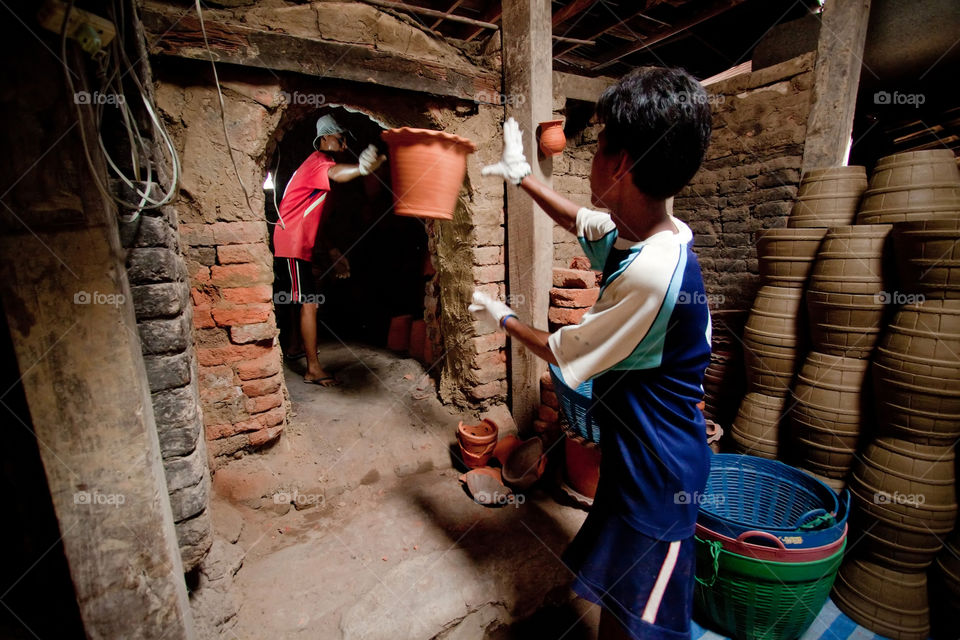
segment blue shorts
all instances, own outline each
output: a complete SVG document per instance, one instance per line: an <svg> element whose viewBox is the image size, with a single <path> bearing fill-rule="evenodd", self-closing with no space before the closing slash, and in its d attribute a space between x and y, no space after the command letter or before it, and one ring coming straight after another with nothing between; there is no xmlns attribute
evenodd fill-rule
<svg viewBox="0 0 960 640"><path fill-rule="evenodd" d="M693 537L673 542L658 540L639 533L617 514L604 507L597 501L580 530L563 555L564 562L577 576L572 586L576 594L608 610L632 636L639 640L690 640L695 576L695 553Z"/></svg>

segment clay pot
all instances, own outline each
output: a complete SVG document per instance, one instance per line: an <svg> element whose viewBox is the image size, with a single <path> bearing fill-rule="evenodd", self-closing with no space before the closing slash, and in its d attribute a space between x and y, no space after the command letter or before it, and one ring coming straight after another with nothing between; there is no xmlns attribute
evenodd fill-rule
<svg viewBox="0 0 960 640"><path fill-rule="evenodd" d="M799 342L798 329L803 290L799 288L778 287L767 285L760 288L744 330L744 359L749 390L779 396L787 395L794 373Z"/></svg>
<svg viewBox="0 0 960 640"><path fill-rule="evenodd" d="M396 352L404 352L408 350L410 342L410 331L412 320L412 315L395 316L391 320L388 332L387 341L387 348Z"/></svg>
<svg viewBox="0 0 960 640"><path fill-rule="evenodd" d="M868 189L863 194L857 218L857 224L870 224L921 221L956 216L960 211L960 175L953 152L947 148L900 153L882 158L876 164Z"/></svg>
<svg viewBox="0 0 960 640"><path fill-rule="evenodd" d="M466 173L466 156L476 150L475 144L467 139L440 131L405 127L383 131L382 137L389 147L392 187L395 198L395 213L399 215L426 218L452 219L458 195Z"/></svg>
<svg viewBox="0 0 960 640"><path fill-rule="evenodd" d="M778 454L780 425L786 404L786 397L765 395L761 393L752 392L746 394L731 428L731 438L734 444L733 448L738 453L757 456L769 459L776 459Z"/></svg>
<svg viewBox="0 0 960 640"><path fill-rule="evenodd" d="M567 483L578 493L590 499L594 499L599 479L601 454L599 446L595 443L587 441L568 432L565 439L565 466L564 477Z"/></svg>
<svg viewBox="0 0 960 640"><path fill-rule="evenodd" d="M825 228L853 224L861 196L867 186L867 179L865 167L859 166L838 167L811 169L803 174L798 190L797 201L787 221L789 228Z"/></svg>
<svg viewBox="0 0 960 640"><path fill-rule="evenodd" d="M804 287L812 269L815 257L827 230L818 228L810 229L788 229L770 229L758 231L756 235L756 244L760 275L762 284L786 287Z"/></svg>
<svg viewBox="0 0 960 640"><path fill-rule="evenodd" d="M885 566L903 570L921 571L930 565L943 545L942 538L953 529L957 514L955 486L954 453L950 447L927 446L887 437L879 437L869 444L855 463L849 479L849 485L856 508L852 515L851 536L858 538L858 548L866 557Z"/></svg>
<svg viewBox="0 0 960 640"><path fill-rule="evenodd" d="M817 254L816 261L811 274L809 290L832 293L875 295L883 290L886 271L883 257L892 255L892 246L887 241L893 225L856 225L829 229Z"/></svg>
<svg viewBox="0 0 960 640"><path fill-rule="evenodd" d="M878 409L877 414L879 430L886 434L923 444L951 445L960 435L960 300L928 300L922 304L904 305L895 315L877 350L872 371Z"/></svg>
<svg viewBox="0 0 960 640"><path fill-rule="evenodd" d="M922 293L927 298L960 298L960 212L955 218L931 221L897 223L893 229L894 248L901 283L906 291Z"/></svg>
<svg viewBox="0 0 960 640"><path fill-rule="evenodd" d="M800 467L819 475L837 479L843 479L850 470L858 444L861 427L861 393L865 384L869 361L860 359L840 357L811 351L800 370L792 395L795 403L791 410L793 451Z"/></svg>
<svg viewBox="0 0 960 640"><path fill-rule="evenodd" d="M849 294L818 291L811 289L807 291L806 296L811 342L815 350L832 355L856 358L866 358L870 356L884 328L884 318L887 307L885 294L879 290L881 284L877 283L878 291L873 294Z"/></svg>
<svg viewBox="0 0 960 640"><path fill-rule="evenodd" d="M461 421L458 425L458 431L457 436L460 447L463 463L470 468L476 468L486 465L492 455L497 442L498 427L493 421L486 419L475 425L466 425Z"/></svg>
<svg viewBox="0 0 960 640"><path fill-rule="evenodd" d="M493 451L493 457L503 465L513 450L519 446L522 442L515 434L508 434L498 441Z"/></svg>
<svg viewBox="0 0 960 640"><path fill-rule="evenodd" d="M932 615L935 629L934 638L948 638L947 630L956 628L957 623L956 615L960 610L960 529L955 529L952 535L947 539L944 550L939 554L930 574L931 583L930 587ZM936 634L937 629L941 629L945 632L941 635Z"/></svg>
<svg viewBox="0 0 960 640"><path fill-rule="evenodd" d="M478 504L501 504L508 496L512 495L512 491L502 483L500 470L488 467L480 467L460 476L460 481L466 484L471 495Z"/></svg>
<svg viewBox="0 0 960 640"><path fill-rule="evenodd" d="M561 155L566 145L566 140L563 128L563 120L553 120L551 121L543 122L539 124L539 147L544 156L554 156Z"/></svg>
<svg viewBox="0 0 960 640"><path fill-rule="evenodd" d="M904 572L879 565L865 558L848 557L840 569L833 588L832 599L839 609L857 623L885 637L900 640L927 640L930 629L926 574L920 573Z"/></svg>
<svg viewBox="0 0 960 640"><path fill-rule="evenodd" d="M426 325L424 319L417 319L412 322L410 326L409 341L409 355L413 358L420 362L425 362L425 356L426 330Z"/></svg>
<svg viewBox="0 0 960 640"><path fill-rule="evenodd" d="M504 482L518 491L526 490L541 477L546 467L547 458L543 450L543 443L537 436L523 442L511 452L503 466L502 473Z"/></svg>

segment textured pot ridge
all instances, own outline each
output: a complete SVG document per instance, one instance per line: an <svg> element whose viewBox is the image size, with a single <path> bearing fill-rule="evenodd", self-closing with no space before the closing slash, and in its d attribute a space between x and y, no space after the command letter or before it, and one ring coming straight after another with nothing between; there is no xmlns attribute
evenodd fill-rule
<svg viewBox="0 0 960 640"><path fill-rule="evenodd" d="M405 127L384 131L381 136L390 148L389 160L395 204L394 210L397 215L451 220L466 172L466 156L476 150L476 145L468 139L441 131Z"/></svg>
<svg viewBox="0 0 960 640"><path fill-rule="evenodd" d="M868 188L863 194L856 222L863 224L920 221L956 216L960 211L960 174L952 151L948 149L936 149L900 153L880 158L875 166Z"/></svg>

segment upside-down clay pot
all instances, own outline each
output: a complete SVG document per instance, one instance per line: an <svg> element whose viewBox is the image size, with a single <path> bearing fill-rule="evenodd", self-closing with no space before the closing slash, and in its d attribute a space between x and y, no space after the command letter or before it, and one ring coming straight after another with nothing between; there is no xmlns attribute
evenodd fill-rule
<svg viewBox="0 0 960 640"><path fill-rule="evenodd" d="M387 340L387 347L392 351L403 352L408 350L410 343L410 332L412 320L412 315L397 316L392 318L390 323Z"/></svg>
<svg viewBox="0 0 960 640"><path fill-rule="evenodd" d="M503 465L509 457L513 450L517 448L522 442L515 434L509 434L500 439L497 443L493 451L492 457L498 460Z"/></svg>
<svg viewBox="0 0 960 640"><path fill-rule="evenodd" d="M595 496L599 480L600 466L600 449L598 445L567 433L565 440L565 478L569 485L580 494L592 500Z"/></svg>
<svg viewBox="0 0 960 640"><path fill-rule="evenodd" d="M394 212L399 215L425 218L452 219L458 195L466 173L466 156L476 150L475 144L468 139L440 131L405 127L383 131L382 137L389 147L392 185L395 201Z"/></svg>
<svg viewBox="0 0 960 640"><path fill-rule="evenodd" d="M539 126L540 130L539 143L540 149L545 156L556 156L562 154L566 144L566 139L563 130L563 120L551 120L553 121L542 122Z"/></svg>
<svg viewBox="0 0 960 640"><path fill-rule="evenodd" d="M426 328L424 319L413 320L410 326L409 341L409 353L411 357L423 363L425 356Z"/></svg>

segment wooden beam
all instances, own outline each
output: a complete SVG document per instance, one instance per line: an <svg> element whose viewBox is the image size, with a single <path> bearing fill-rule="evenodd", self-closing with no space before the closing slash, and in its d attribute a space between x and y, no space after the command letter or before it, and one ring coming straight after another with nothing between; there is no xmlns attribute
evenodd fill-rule
<svg viewBox="0 0 960 640"><path fill-rule="evenodd" d="M670 25L646 16L642 11L637 11L625 18L621 19L610 11L615 21L608 21L602 26L598 28L596 27L591 31L587 32L586 39L594 41L616 27L622 25L636 17L642 17L659 23L669 29ZM571 46L565 48L555 53L555 57L560 57L576 49L582 43L576 43ZM639 34L633 34L631 29L631 34L635 37Z"/></svg>
<svg viewBox="0 0 960 640"><path fill-rule="evenodd" d="M599 0L574 0L573 2L559 9L553 14L551 22L554 29L570 18L576 15L590 10Z"/></svg>
<svg viewBox="0 0 960 640"><path fill-rule="evenodd" d="M403 11L407 11L428 16L441 18L435 23L438 24L444 20L452 21L479 27L483 29L499 29L498 25L492 23L452 14L450 11L441 11L404 3L385 0L364 0L369 4L380 7Z"/></svg>
<svg viewBox="0 0 960 640"><path fill-rule="evenodd" d="M596 102L601 94L607 87L616 82L616 78L608 77L586 77L558 71L553 71L554 92L567 98L590 102Z"/></svg>
<svg viewBox="0 0 960 640"><path fill-rule="evenodd" d="M502 10L501 2L495 2L487 10L482 19L483 22L495 23L501 20ZM483 27L477 27L469 32L464 39L464 41L470 41L485 31Z"/></svg>
<svg viewBox="0 0 960 640"><path fill-rule="evenodd" d="M238 24L224 22L205 17L204 21L211 51L218 62L375 84L395 88L472 100L480 93L491 95L500 92L501 80L496 72L465 63L460 67L382 52L366 47L261 30ZM172 56L209 61L198 19L192 10L170 12L153 5L143 5L141 14L151 54Z"/></svg>
<svg viewBox="0 0 960 640"><path fill-rule="evenodd" d="M870 0L831 0L824 6L818 44L813 86L802 165L804 171L813 168L839 166L844 162L848 142L851 138L870 8Z"/></svg>
<svg viewBox="0 0 960 640"><path fill-rule="evenodd" d="M637 52L654 44L677 34L733 8L747 0L715 0L706 6L669 27L664 27L649 34L641 40L618 47L605 56L592 67L591 71L598 72L618 61L624 57Z"/></svg>
<svg viewBox="0 0 960 640"><path fill-rule="evenodd" d="M455 10L462 4L464 0L455 0L448 8L445 13L448 15L452 15ZM446 16L440 17L429 27L433 30L436 30L443 21Z"/></svg>
<svg viewBox="0 0 960 640"><path fill-rule="evenodd" d="M552 119L551 0L503 0L502 38L503 43L504 91L507 96L524 96L526 100L508 100L504 116L516 118L523 132L524 152L531 165L534 177L549 183L552 170L552 157L538 161L536 135L537 123ZM507 185L506 212L507 287L512 305L523 321L543 330L547 330L548 295L552 280L553 242L553 222L522 189ZM531 427L539 405L539 379L547 366L519 342L510 340L509 374L512 413L521 431Z"/></svg>

